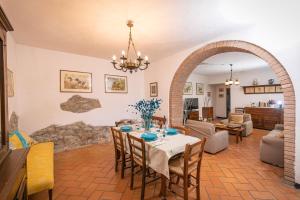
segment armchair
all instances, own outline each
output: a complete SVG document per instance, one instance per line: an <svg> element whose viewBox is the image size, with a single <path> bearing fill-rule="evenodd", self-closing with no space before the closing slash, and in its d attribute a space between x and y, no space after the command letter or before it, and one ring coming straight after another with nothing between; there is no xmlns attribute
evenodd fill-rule
<svg viewBox="0 0 300 200"><path fill-rule="evenodd" d="M228 119L222 120L221 122L228 125L228 124L232 123L236 124L240 124L244 127L243 136L244 137L248 136L249 135L253 132L253 123L250 114L242 113L230 113Z"/></svg>
<svg viewBox="0 0 300 200"><path fill-rule="evenodd" d="M204 147L204 151L210 153L214 154L228 147L229 143L228 131L224 130L215 132L215 125L211 123L198 121L194 120L187 120L185 126L189 128L190 129L190 133L189 135L197 137L201 139L202 138L208 138Z"/></svg>

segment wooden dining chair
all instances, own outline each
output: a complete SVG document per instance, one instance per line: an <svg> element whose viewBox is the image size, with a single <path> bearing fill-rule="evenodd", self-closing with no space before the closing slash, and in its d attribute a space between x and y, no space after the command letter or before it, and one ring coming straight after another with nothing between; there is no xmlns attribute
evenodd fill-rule
<svg viewBox="0 0 300 200"><path fill-rule="evenodd" d="M115 172L119 171L118 170L118 165L120 162L121 166L121 178L123 179L124 177L125 169L130 168L129 164L131 160L130 157L131 156L127 153L126 153L124 140L123 139L122 132L114 128L111 128L112 135L114 144L115 156ZM126 163L128 163L128 167L127 165Z"/></svg>
<svg viewBox="0 0 300 200"><path fill-rule="evenodd" d="M197 200L200 200L200 172L202 157L206 140L206 138L204 138L198 142L194 144L187 144L185 148L185 151L183 157L176 159L174 159L170 160L169 167L170 174L171 176L169 184L169 188L171 189L172 184L176 184L179 185L180 179L183 179L183 185L184 197L183 195L184 200L188 200L188 189L192 188L196 188L196 194ZM173 182L172 178L174 178L174 174L177 178L176 182Z"/></svg>
<svg viewBox="0 0 300 200"><path fill-rule="evenodd" d="M189 135L190 131L187 127L183 126L172 126L170 127L178 130L185 135Z"/></svg>
<svg viewBox="0 0 300 200"><path fill-rule="evenodd" d="M163 117L156 116L152 116L152 122L156 124L161 128L166 124L166 120L167 121L165 116Z"/></svg>
<svg viewBox="0 0 300 200"><path fill-rule="evenodd" d="M115 126L118 127L122 125L129 125L134 124L134 120L130 119L122 119L124 120L117 121L115 122Z"/></svg>
<svg viewBox="0 0 300 200"><path fill-rule="evenodd" d="M146 151L145 142L143 139L139 138L136 137L127 133L128 142L129 142L131 161L131 178L130 187L131 191L133 189L134 181L134 175L141 171L140 170L135 172L135 167L140 167L142 172L142 177L141 196L141 200L143 200L144 199L145 189L146 184L148 184L159 179L159 177L156 177L156 172L150 173L150 168L148 165L146 155ZM146 180L147 176L152 178L147 183Z"/></svg>

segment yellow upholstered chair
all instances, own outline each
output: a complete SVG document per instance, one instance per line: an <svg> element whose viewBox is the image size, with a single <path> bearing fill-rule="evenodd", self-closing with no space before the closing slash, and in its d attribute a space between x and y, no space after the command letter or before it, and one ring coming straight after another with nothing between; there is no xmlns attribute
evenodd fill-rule
<svg viewBox="0 0 300 200"><path fill-rule="evenodd" d="M49 198L49 200L52 200L52 192L54 185L54 144L51 142L47 142L45 143L39 143L31 146L27 158L27 189L28 195L29 195L40 192L46 190L48 190Z"/></svg>

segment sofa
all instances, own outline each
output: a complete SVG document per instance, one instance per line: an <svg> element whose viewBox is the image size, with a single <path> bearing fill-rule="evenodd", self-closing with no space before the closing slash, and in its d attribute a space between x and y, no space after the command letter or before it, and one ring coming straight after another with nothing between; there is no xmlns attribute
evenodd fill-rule
<svg viewBox="0 0 300 200"><path fill-rule="evenodd" d="M283 131L284 129L282 124L276 124L274 130L270 131L267 135L263 136L260 143L260 160L267 163L277 166L282 167L284 166L284 136Z"/></svg>
<svg viewBox="0 0 300 200"><path fill-rule="evenodd" d="M54 143L52 142L38 143L31 138L23 131L16 130L9 134L9 145L12 150L22 148L29 148L29 152L27 156L26 168L27 172L27 191L28 195L34 194L48 189L49 200L53 199L52 198L52 192L54 185Z"/></svg>
<svg viewBox="0 0 300 200"><path fill-rule="evenodd" d="M206 137L207 139L204 149L204 151L209 153L214 154L218 152L227 148L229 144L229 140L228 131L224 130L216 132L215 125L211 123L193 120L187 120L185 126L190 129L190 135L200 138Z"/></svg>
<svg viewBox="0 0 300 200"><path fill-rule="evenodd" d="M253 131L253 123L250 114L242 113L230 113L228 119L222 120L221 122L227 125L232 123L235 124L241 124L244 128L243 134L242 132L243 137L249 136Z"/></svg>

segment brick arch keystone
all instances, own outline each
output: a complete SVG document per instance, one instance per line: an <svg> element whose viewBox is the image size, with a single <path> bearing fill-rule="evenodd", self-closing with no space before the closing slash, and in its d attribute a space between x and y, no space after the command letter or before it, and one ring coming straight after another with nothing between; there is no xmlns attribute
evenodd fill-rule
<svg viewBox="0 0 300 200"><path fill-rule="evenodd" d="M282 86L285 106L284 107L284 129L285 134L284 143L284 177L286 181L293 183L295 182L295 173L294 169L295 157L295 111L296 109L294 88L291 80L287 72L280 62L270 53L266 50L254 44L248 42L236 40L227 40L225 41L220 41L208 44L192 53L181 63L174 76L171 84L169 96L169 108L170 124L175 125L182 125L183 113L183 100L182 93L185 82L194 69L202 62L206 59L217 54L228 52L243 52L252 54L266 61L276 75Z"/></svg>

